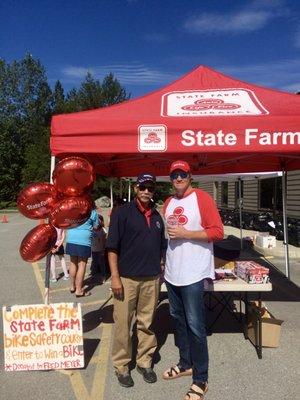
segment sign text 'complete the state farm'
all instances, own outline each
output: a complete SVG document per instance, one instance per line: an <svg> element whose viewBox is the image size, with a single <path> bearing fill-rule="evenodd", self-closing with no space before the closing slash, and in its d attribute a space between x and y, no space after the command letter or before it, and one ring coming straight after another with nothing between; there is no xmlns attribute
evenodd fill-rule
<svg viewBox="0 0 300 400"><path fill-rule="evenodd" d="M181 141L182 145L187 147L196 146L228 146L243 145L250 146L255 143L256 143L262 146L289 145L300 144L300 132L286 132L282 131L272 132L261 132L256 128L247 128L243 135L237 135L233 132L224 133L222 129L215 133L206 133L201 131L185 130L181 133Z"/></svg>

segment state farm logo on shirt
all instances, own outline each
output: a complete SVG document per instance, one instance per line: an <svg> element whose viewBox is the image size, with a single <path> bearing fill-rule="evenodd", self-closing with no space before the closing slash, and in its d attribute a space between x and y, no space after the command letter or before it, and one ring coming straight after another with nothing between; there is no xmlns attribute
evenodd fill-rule
<svg viewBox="0 0 300 400"><path fill-rule="evenodd" d="M138 128L138 150L141 152L152 152L159 151L159 152L167 150L167 127L164 125L158 125L152 124L154 125L140 125Z"/></svg>
<svg viewBox="0 0 300 400"><path fill-rule="evenodd" d="M180 206L181 207L177 207L173 210L173 214L169 215L167 218L167 225L172 226L184 225L188 222L188 218L185 214L184 216L184 208Z"/></svg>
<svg viewBox="0 0 300 400"><path fill-rule="evenodd" d="M161 116L186 117L201 117L253 115L260 115L269 113L260 102L252 90L239 88L241 89L228 89L189 91L182 91L166 93L162 98Z"/></svg>

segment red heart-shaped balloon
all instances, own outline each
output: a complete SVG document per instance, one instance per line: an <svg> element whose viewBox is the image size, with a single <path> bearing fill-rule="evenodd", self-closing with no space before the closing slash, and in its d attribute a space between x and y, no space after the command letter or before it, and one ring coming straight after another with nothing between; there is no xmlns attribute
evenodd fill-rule
<svg viewBox="0 0 300 400"><path fill-rule="evenodd" d="M20 254L23 259L28 262L34 262L39 260L43 258L54 246L56 242L57 238L57 234L56 230L54 226L50 224L41 224L29 231L22 241L20 247Z"/></svg>
<svg viewBox="0 0 300 400"><path fill-rule="evenodd" d="M93 166L87 160L80 157L69 157L60 161L56 166L53 173L53 182L57 190L62 193L66 196L81 196L86 192L92 189L93 184L95 179L95 174Z"/></svg>
<svg viewBox="0 0 300 400"><path fill-rule="evenodd" d="M28 218L37 219L48 217L49 213L51 212L56 201L57 192L53 184L42 182L40 183L33 183L29 185L20 192L18 196L17 203L18 208L21 213Z"/></svg>
<svg viewBox="0 0 300 400"><path fill-rule="evenodd" d="M73 228L84 223L89 217L91 213L92 207L92 203L89 198L83 196L79 197L72 197L63 199L57 202L53 210L50 214L50 221L55 227L60 228Z"/></svg>

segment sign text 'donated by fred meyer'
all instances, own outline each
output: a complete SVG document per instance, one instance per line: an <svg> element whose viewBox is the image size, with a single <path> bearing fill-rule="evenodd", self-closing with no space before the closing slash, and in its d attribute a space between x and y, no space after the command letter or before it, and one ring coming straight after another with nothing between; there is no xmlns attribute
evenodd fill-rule
<svg viewBox="0 0 300 400"><path fill-rule="evenodd" d="M42 370L57 369L80 368L84 367L81 305L70 303L59 303L48 305L17 305L9 307L3 307L4 353L5 362L4 365L6 371Z"/></svg>

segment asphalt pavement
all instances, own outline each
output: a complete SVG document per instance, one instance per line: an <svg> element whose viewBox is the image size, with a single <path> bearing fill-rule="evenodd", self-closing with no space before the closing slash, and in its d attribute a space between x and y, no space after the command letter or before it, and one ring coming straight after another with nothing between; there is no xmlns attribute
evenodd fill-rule
<svg viewBox="0 0 300 400"><path fill-rule="evenodd" d="M155 359L155 370L158 375L158 382L154 384L146 384L134 368L131 372L135 383L134 387L126 389L119 386L113 372L110 356L110 349L113 330L112 307L110 298L109 281L102 285L87 277L86 284L91 288L92 296L82 299L84 336L85 368L78 370L14 372L5 372L3 368L4 358L2 340L0 349L1 366L0 371L0 400L16 400L22 398L29 400L56 400L61 398L65 400L112 400L117 399L128 400L151 400L182 399L191 382L189 377L168 381L161 380L161 376L164 370L178 361L177 349L174 344L173 326L169 313L167 299L163 300L158 307L154 328L157 334L159 346ZM259 253L251 253L251 256L270 266L274 291L264 296L264 300L273 314L283 321L280 344L279 348L263 348L263 358L259 360L254 348L249 341L244 338L242 326L225 311L213 328L208 340L210 358L209 389L205 399L210 400L250 400L281 399L298 400L300 391L300 372L299 361L300 339L300 311L299 306L300 290L296 283L285 278L281 271L281 255L267 255L265 259ZM25 234L38 223L21 216L17 213L9 213L7 223L0 223L0 242L1 264L0 299L1 305L30 304L39 304L43 302L45 261L42 260L32 265L23 261L19 255L20 243ZM51 286L50 297L51 303L75 301L74 296L69 293L68 282L60 280ZM291 261L291 278L299 276L299 258L292 256ZM2 317L1 319L0 332L3 338ZM231 229L230 234L236 234ZM271 265L277 263L276 268Z"/></svg>

